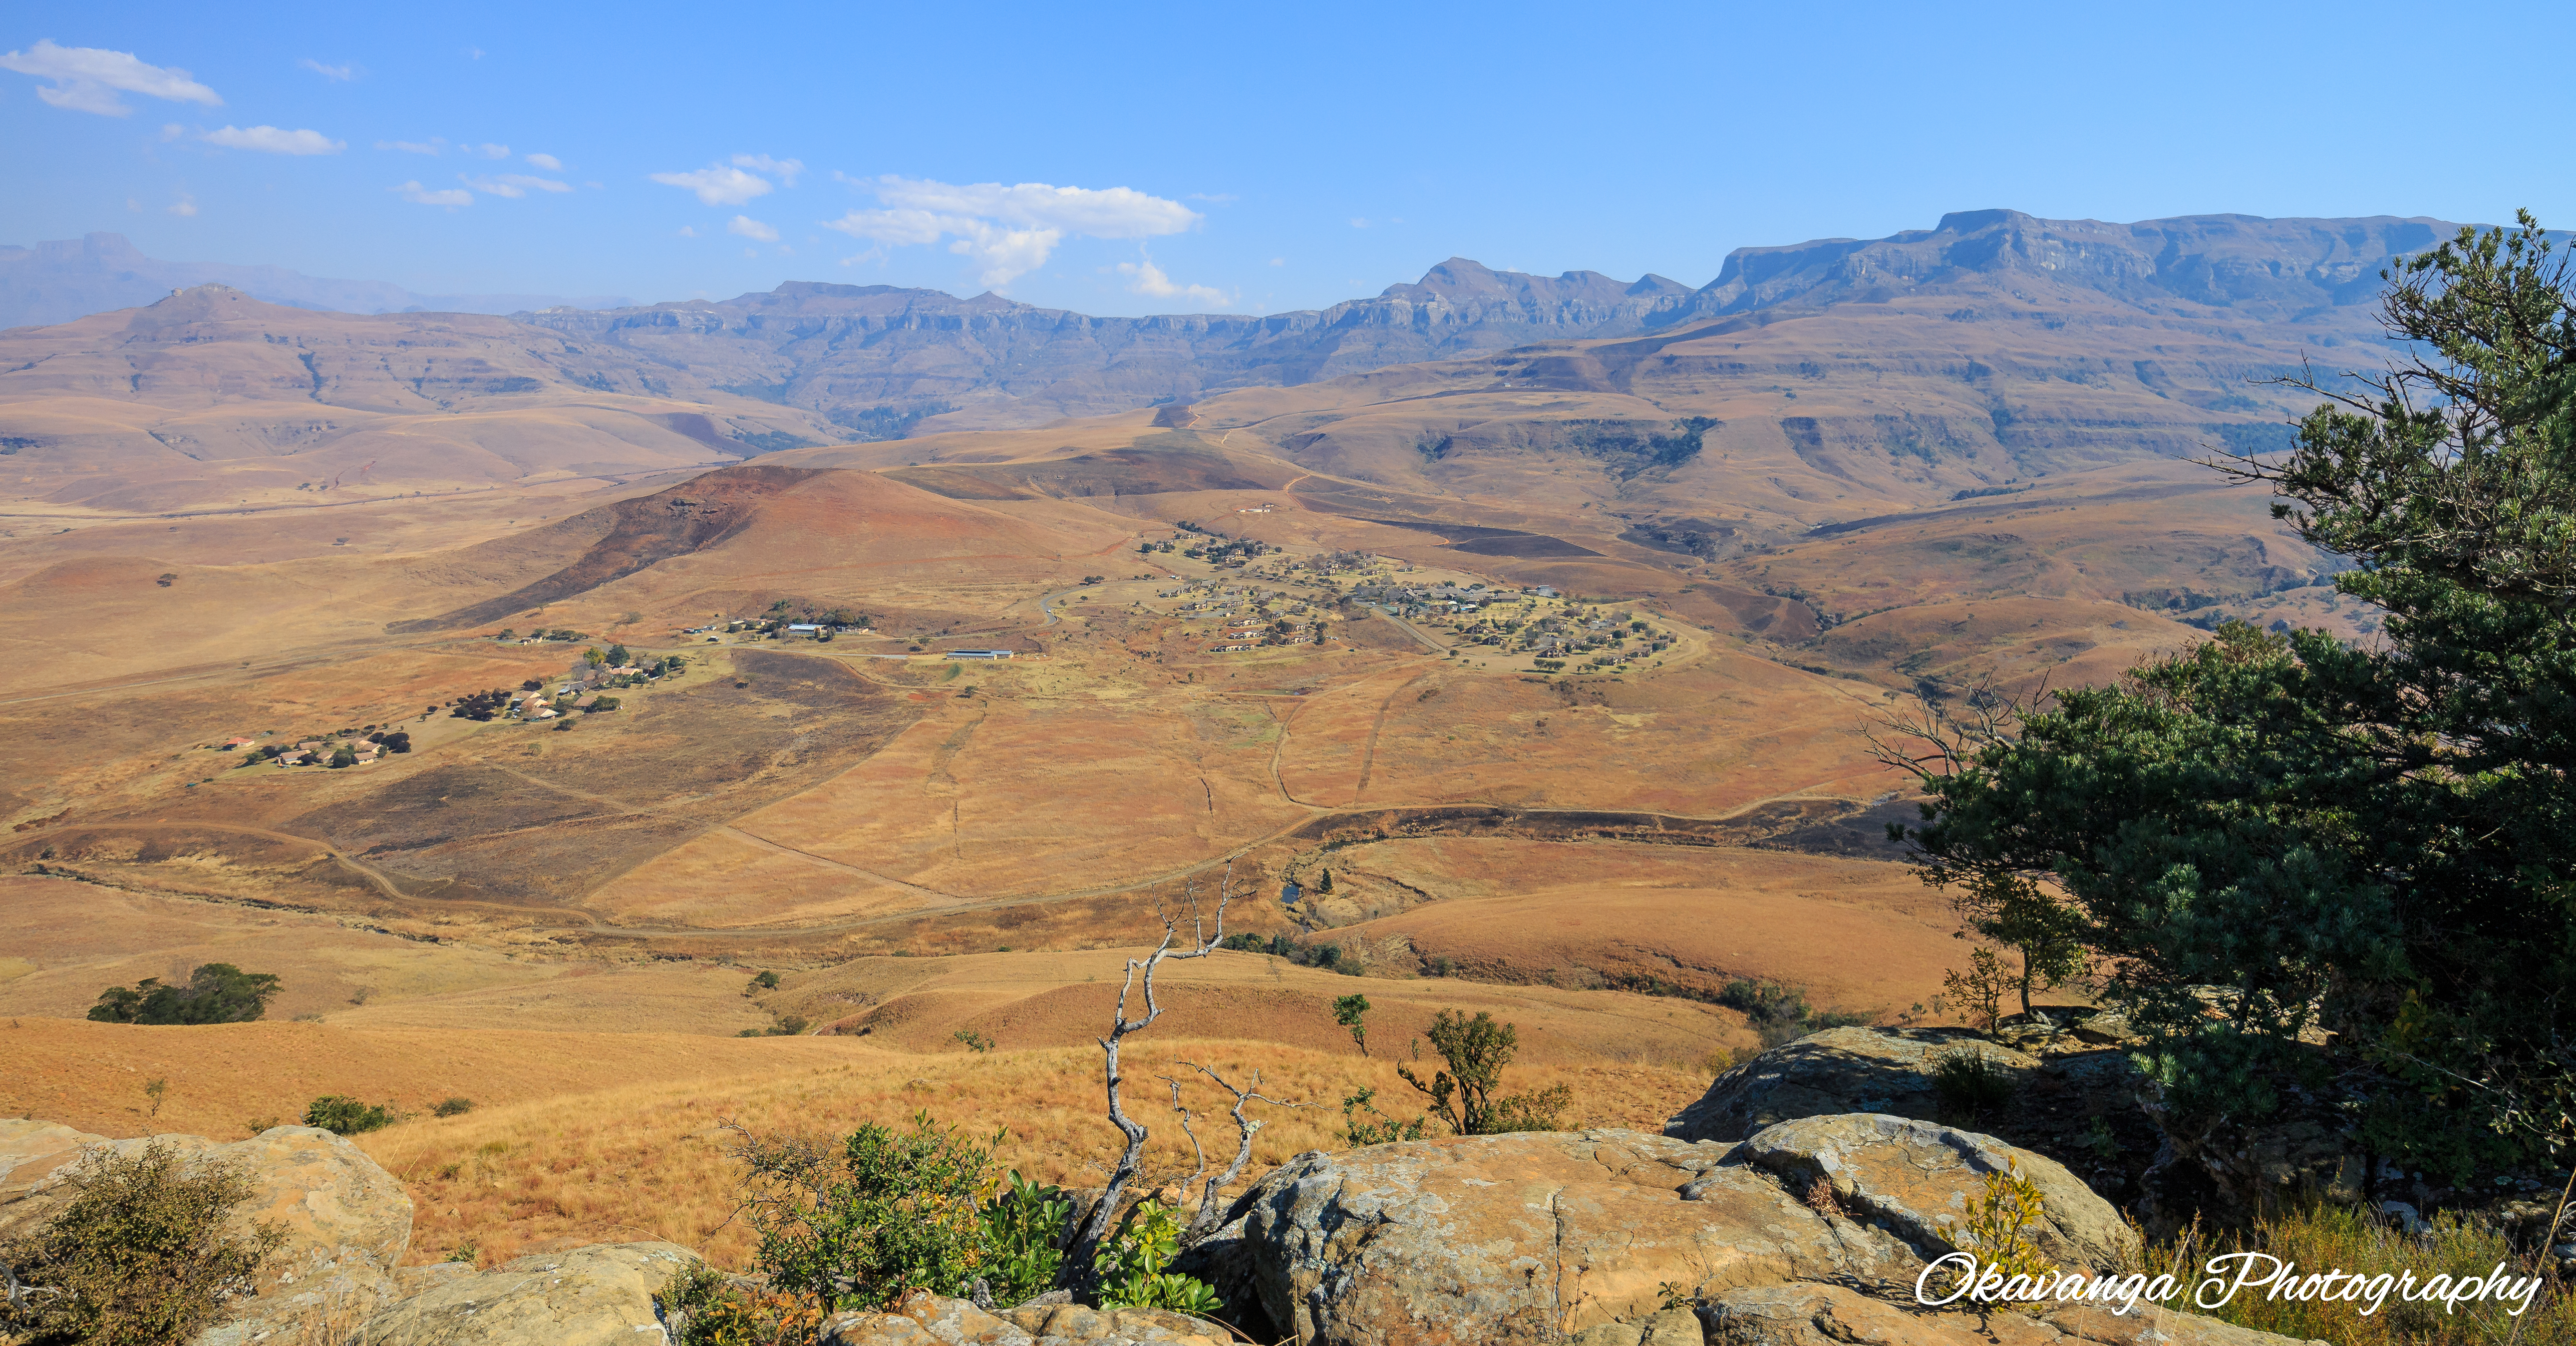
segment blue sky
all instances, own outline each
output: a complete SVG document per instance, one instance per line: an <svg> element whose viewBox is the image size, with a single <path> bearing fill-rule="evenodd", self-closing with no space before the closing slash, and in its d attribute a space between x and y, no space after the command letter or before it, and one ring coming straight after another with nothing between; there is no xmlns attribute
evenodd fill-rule
<svg viewBox="0 0 2576 1346"><path fill-rule="evenodd" d="M981 291L1090 312L1282 311L1373 293L1454 254L1502 268L1710 281L1730 248L1929 227L1945 211L2007 206L2054 217L2418 214L2490 222L2528 205L2557 227L2576 224L2563 10L2533 6L2210 5L1176 6L331 6L20 3L0 9L0 243L120 231L158 258L283 265L315 275L390 280L420 291L722 298L796 279Z"/></svg>

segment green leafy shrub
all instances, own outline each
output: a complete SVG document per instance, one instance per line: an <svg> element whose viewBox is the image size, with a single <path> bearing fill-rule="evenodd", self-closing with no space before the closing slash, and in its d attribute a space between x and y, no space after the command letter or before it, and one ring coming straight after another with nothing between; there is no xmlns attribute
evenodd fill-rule
<svg viewBox="0 0 2576 1346"><path fill-rule="evenodd" d="M1496 1022L1488 1011L1480 1011L1471 1019L1456 1010L1443 1009L1425 1035L1448 1066L1426 1084L1408 1066L1397 1065L1400 1077L1431 1099L1431 1110L1460 1135L1483 1135L1560 1129L1560 1115L1571 1102L1570 1088L1562 1085L1531 1095L1494 1096L1502 1070L1517 1052L1517 1034L1514 1025Z"/></svg>
<svg viewBox="0 0 2576 1346"><path fill-rule="evenodd" d="M185 987L163 985L156 979L144 979L133 987L112 987L104 990L86 1016L92 1021L158 1025L191 1025L254 1021L263 1017L268 1001L280 991L280 978L272 974L246 973L229 963L214 963L198 966Z"/></svg>
<svg viewBox="0 0 2576 1346"><path fill-rule="evenodd" d="M826 1313L846 1308L883 1308L914 1288L959 1295L985 1267L987 1230L975 1197L990 1181L991 1147L1000 1137L978 1141L959 1128L939 1128L924 1111L903 1132L877 1123L865 1124L834 1148L798 1138L767 1139L746 1134L736 1154L747 1170L740 1215L761 1238L755 1260L774 1288Z"/></svg>
<svg viewBox="0 0 2576 1346"><path fill-rule="evenodd" d="M667 1320L669 1340L676 1346L774 1346L781 1342L806 1340L823 1317L818 1311L785 1295L742 1291L732 1286L724 1275L705 1263L694 1261L675 1272L656 1297Z"/></svg>
<svg viewBox="0 0 2576 1346"><path fill-rule="evenodd" d="M401 1118L389 1105L369 1105L348 1096L326 1095L312 1100L304 1115L304 1124L345 1136L372 1131L392 1124Z"/></svg>
<svg viewBox="0 0 2576 1346"><path fill-rule="evenodd" d="M1344 1098L1342 1104L1347 1142L1354 1147L1421 1139L1429 1116L1418 1116L1410 1122L1399 1122L1374 1106L1374 1088L1363 1087Z"/></svg>
<svg viewBox="0 0 2576 1346"><path fill-rule="evenodd" d="M1973 1123L1985 1114L1996 1112L2009 1103L2015 1091L2015 1083L2009 1072L1993 1058L1972 1048L1960 1047L1944 1051L1934 1058L1932 1080L1936 1096L1945 1114Z"/></svg>
<svg viewBox="0 0 2576 1346"><path fill-rule="evenodd" d="M0 1304L0 1334L14 1340L94 1346L171 1346L191 1339L220 1316L229 1298L248 1293L259 1266L285 1241L282 1229L262 1222L245 1234L229 1229L229 1217L254 1191L250 1177L239 1168L190 1163L175 1149L155 1142L133 1156L100 1153L83 1159L65 1178L75 1194L69 1205L45 1227L0 1246L0 1262L14 1269L27 1288Z"/></svg>
<svg viewBox="0 0 2576 1346"><path fill-rule="evenodd" d="M996 1303L1020 1303L1048 1290L1056 1282L1063 1260L1061 1242L1074 1208L1057 1187L1034 1184L1014 1170L983 1214L987 1254L980 1273Z"/></svg>
<svg viewBox="0 0 2576 1346"><path fill-rule="evenodd" d="M1186 1313L1207 1314L1223 1309L1223 1302L1204 1281L1164 1270L1178 1256L1180 1227L1168 1208L1151 1199L1133 1206L1112 1238L1103 1241L1094 1259L1099 1308L1134 1307L1165 1309Z"/></svg>
<svg viewBox="0 0 2576 1346"><path fill-rule="evenodd" d="M433 1114L438 1117L449 1117L461 1115L472 1110L474 1106L472 1100L459 1096L452 1096L442 1100L433 1107Z"/></svg>

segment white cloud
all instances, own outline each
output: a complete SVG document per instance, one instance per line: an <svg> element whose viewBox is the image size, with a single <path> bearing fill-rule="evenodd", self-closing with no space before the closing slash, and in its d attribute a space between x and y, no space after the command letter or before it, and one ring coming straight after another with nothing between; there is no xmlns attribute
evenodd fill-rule
<svg viewBox="0 0 2576 1346"><path fill-rule="evenodd" d="M1354 217L1349 222L1351 227L1355 229L1365 229L1370 227L1370 221L1365 218L1360 218Z"/></svg>
<svg viewBox="0 0 2576 1346"><path fill-rule="evenodd" d="M455 208L470 205L473 199L472 193L461 188L436 190L426 188L417 179L389 189L399 194L407 201L419 204Z"/></svg>
<svg viewBox="0 0 2576 1346"><path fill-rule="evenodd" d="M267 124L243 129L228 125L201 136L206 141L223 147L296 156L306 156L338 153L345 148L345 142L332 140L311 129L285 130Z"/></svg>
<svg viewBox="0 0 2576 1346"><path fill-rule="evenodd" d="M469 153L474 153L488 159L497 160L508 159L511 154L510 146L486 142L478 146L464 147Z"/></svg>
<svg viewBox="0 0 2576 1346"><path fill-rule="evenodd" d="M738 214L731 221L727 227L729 233L765 242L776 242L779 236L778 231L769 225Z"/></svg>
<svg viewBox="0 0 2576 1346"><path fill-rule="evenodd" d="M25 52L12 51L0 56L0 68L51 80L52 85L36 90L39 99L54 107L111 116L126 116L133 110L118 98L119 92L132 92L166 100L221 106L223 100L210 88L193 80L185 70L146 64L131 53L105 49L60 47L49 39L41 39Z"/></svg>
<svg viewBox="0 0 2576 1346"><path fill-rule="evenodd" d="M560 160L553 155L541 153L531 153L525 156L526 161L536 167L551 171L561 171L563 166Z"/></svg>
<svg viewBox="0 0 2576 1346"><path fill-rule="evenodd" d="M564 193L573 190L567 183L523 174L503 174L491 177L478 178L460 174L458 179L475 190L490 195L514 199L523 198L532 190L553 193Z"/></svg>
<svg viewBox="0 0 2576 1346"><path fill-rule="evenodd" d="M1131 278L1129 292L1156 298L1179 298L1195 300L1215 308L1231 308L1234 302L1219 291L1207 286L1176 284L1145 255L1140 254L1139 262L1118 264L1115 271Z"/></svg>
<svg viewBox="0 0 2576 1346"><path fill-rule="evenodd" d="M689 238L694 238L699 236L693 227L684 225L677 231L678 237Z"/></svg>
<svg viewBox="0 0 2576 1346"><path fill-rule="evenodd" d="M298 62L300 67L319 74L332 82L345 82L354 78L354 64L327 65L311 58L304 58Z"/></svg>
<svg viewBox="0 0 2576 1346"><path fill-rule="evenodd" d="M165 143L177 140L185 134L185 128L177 123L165 123L161 129L160 140Z"/></svg>
<svg viewBox="0 0 2576 1346"><path fill-rule="evenodd" d="M794 159L774 159L767 155L736 154L732 159L732 164L736 167L779 176L783 185L791 188L795 186L797 176L803 172L805 167L801 161Z"/></svg>
<svg viewBox="0 0 2576 1346"><path fill-rule="evenodd" d="M375 141L373 147L380 151L394 151L433 156L437 156L443 153L446 143L441 137L433 137L424 142L402 141Z"/></svg>
<svg viewBox="0 0 2576 1346"><path fill-rule="evenodd" d="M693 191L705 205L738 205L771 192L774 186L766 179L744 171L737 167L716 166L696 171L656 173L648 175L651 181Z"/></svg>
<svg viewBox="0 0 2576 1346"><path fill-rule="evenodd" d="M873 180L843 179L874 192L884 209L854 210L825 226L884 246L922 245L951 236L950 251L979 262L981 284L998 287L1042 265L1067 234L1110 239L1139 239L1183 232L1204 218L1179 203L1126 188L1093 189L1033 183L957 185L888 175Z"/></svg>
<svg viewBox="0 0 2576 1346"><path fill-rule="evenodd" d="M1285 263L1285 259L1281 257L1274 257L1268 261L1268 265L1272 267L1284 267Z"/></svg>
<svg viewBox="0 0 2576 1346"><path fill-rule="evenodd" d="M192 195L182 192L174 203L165 208L167 214L182 218L194 217L199 211Z"/></svg>

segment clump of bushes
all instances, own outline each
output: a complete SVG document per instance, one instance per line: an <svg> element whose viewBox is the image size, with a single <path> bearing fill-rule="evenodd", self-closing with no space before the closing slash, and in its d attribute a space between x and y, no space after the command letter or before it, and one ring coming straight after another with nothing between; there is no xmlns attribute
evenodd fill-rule
<svg viewBox="0 0 2576 1346"><path fill-rule="evenodd" d="M1259 953L1282 958L1299 965L1356 976L1364 975L1365 970L1358 957L1341 945L1301 943L1285 934L1274 934L1266 937L1248 933L1240 933L1224 938L1219 947L1231 950Z"/></svg>
<svg viewBox="0 0 2576 1346"><path fill-rule="evenodd" d="M104 990L86 1016L91 1021L155 1025L192 1025L254 1021L263 1017L269 1000L280 991L280 978L272 974L247 973L226 962L198 966L185 987L164 985L149 977L130 987L111 987Z"/></svg>
<svg viewBox="0 0 2576 1346"><path fill-rule="evenodd" d="M1766 1049L1828 1028L1866 1024L1867 1017L1813 1009L1800 990L1779 983L1737 979L1730 981L1717 995L1715 1003L1744 1013Z"/></svg>
<svg viewBox="0 0 2576 1346"><path fill-rule="evenodd" d="M913 1289L966 1297L980 1284L994 1303L1022 1303L1066 1279L1063 1246L1073 1207L1058 1188L995 1172L992 1150L998 1140L939 1125L922 1112L904 1130L870 1122L835 1146L804 1139L744 1136L736 1156L747 1168L740 1215L761 1237L754 1259L766 1289L740 1289L704 1265L683 1269L663 1291L664 1304L685 1314L672 1333L681 1346L740 1346L789 1338L835 1311L888 1307ZM1133 1207L1093 1260L1099 1307L1150 1306L1205 1313L1222 1307L1209 1286L1166 1269L1178 1253L1181 1229L1169 1210L1149 1200Z"/></svg>
<svg viewBox="0 0 2576 1346"><path fill-rule="evenodd" d="M400 1114L387 1105L369 1105L349 1096L327 1095L315 1098L307 1107L303 1120L304 1124L344 1136L358 1134L383 1128L401 1120Z"/></svg>
<svg viewBox="0 0 2576 1346"><path fill-rule="evenodd" d="M803 1034L810 1026L810 1021L802 1015L786 1014L775 1016L773 1025L766 1029L745 1029L738 1032L737 1037L792 1036Z"/></svg>
<svg viewBox="0 0 2576 1346"><path fill-rule="evenodd" d="M254 1191L249 1175L236 1167L189 1162L173 1147L155 1143L130 1156L101 1151L82 1160L65 1178L76 1196L59 1215L40 1229L0 1246L0 1259L24 1284L0 1303L0 1335L13 1340L146 1346L187 1341L217 1320L230 1299L249 1292L260 1265L284 1242L284 1231L271 1223L256 1224L246 1233L230 1228L229 1219Z"/></svg>
<svg viewBox="0 0 2576 1346"><path fill-rule="evenodd" d="M452 1096L442 1100L433 1107L433 1115L443 1118L461 1115L471 1111L474 1106L472 1100L459 1096Z"/></svg>

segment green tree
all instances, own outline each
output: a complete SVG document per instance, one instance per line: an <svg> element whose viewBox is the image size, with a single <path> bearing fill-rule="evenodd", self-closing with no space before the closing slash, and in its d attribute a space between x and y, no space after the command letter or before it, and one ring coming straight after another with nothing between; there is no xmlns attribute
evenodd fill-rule
<svg viewBox="0 0 2576 1346"><path fill-rule="evenodd" d="M1557 1129L1560 1114L1570 1103L1570 1089L1562 1084L1533 1095L1495 1096L1503 1069L1517 1053L1516 1027L1495 1021L1488 1011L1480 1011L1471 1019L1455 1010L1442 1009L1425 1035L1448 1066L1427 1084L1406 1065L1398 1064L1398 1075L1431 1100L1431 1111L1461 1136Z"/></svg>
<svg viewBox="0 0 2576 1346"><path fill-rule="evenodd" d="M1348 1029L1363 1055L1367 1057L1365 1016L1371 1007L1365 995L1353 994L1336 998L1333 1004L1335 1022Z"/></svg>
<svg viewBox="0 0 2576 1346"><path fill-rule="evenodd" d="M1952 887L1954 904L1969 925L1962 938L1972 933L2018 951L2022 964L2014 982L2023 1015L2032 1013L2032 991L2057 987L2085 970L2080 916L2026 875L2015 873L1978 873Z"/></svg>
<svg viewBox="0 0 2576 1346"><path fill-rule="evenodd" d="M368 1105L353 1097L326 1094L311 1101L303 1119L303 1124L346 1136L381 1129L401 1119L389 1105Z"/></svg>
<svg viewBox="0 0 2576 1346"><path fill-rule="evenodd" d="M1317 888L1317 892L1328 895L1334 892L1332 877L1328 867L1321 871Z"/></svg>
<svg viewBox="0 0 2576 1346"><path fill-rule="evenodd" d="M280 978L273 974L247 973L226 962L198 966L186 987L162 985L157 979L144 979L133 987L112 987L104 990L86 1016L92 1021L154 1025L205 1024L252 1021L263 1017L267 1004L280 990Z"/></svg>
<svg viewBox="0 0 2576 1346"><path fill-rule="evenodd" d="M2276 509L2308 542L2357 560L2335 587L2384 611L2384 643L2361 649L2308 630L2279 636L2232 624L2198 647L2138 666L2116 685L2063 692L2008 734L1917 759L1931 803L1915 837L1936 884L2044 883L2062 893L2072 939L2108 959L2108 983L2149 1038L2152 1069L2181 1109L2251 1119L2273 1109L2285 1080L2358 1082L2365 1143L2400 1162L2457 1175L2576 1137L2576 919L2576 430L2576 318L2566 262L2526 214L2520 228L2462 235L2388 274L2383 321L2414 355L2355 391L2303 383L2328 399L2304 419L2285 459L2230 458L2225 469L2278 490ZM2316 1026L2333 1032L2324 1048L2302 1048L2298 1034Z"/></svg>
<svg viewBox="0 0 2576 1346"><path fill-rule="evenodd" d="M614 667L623 667L629 664L631 656L626 646L614 643L606 653L605 660L606 665Z"/></svg>
<svg viewBox="0 0 2576 1346"><path fill-rule="evenodd" d="M592 667L599 667L605 665L607 655L595 647L587 647L582 656L584 663Z"/></svg>

